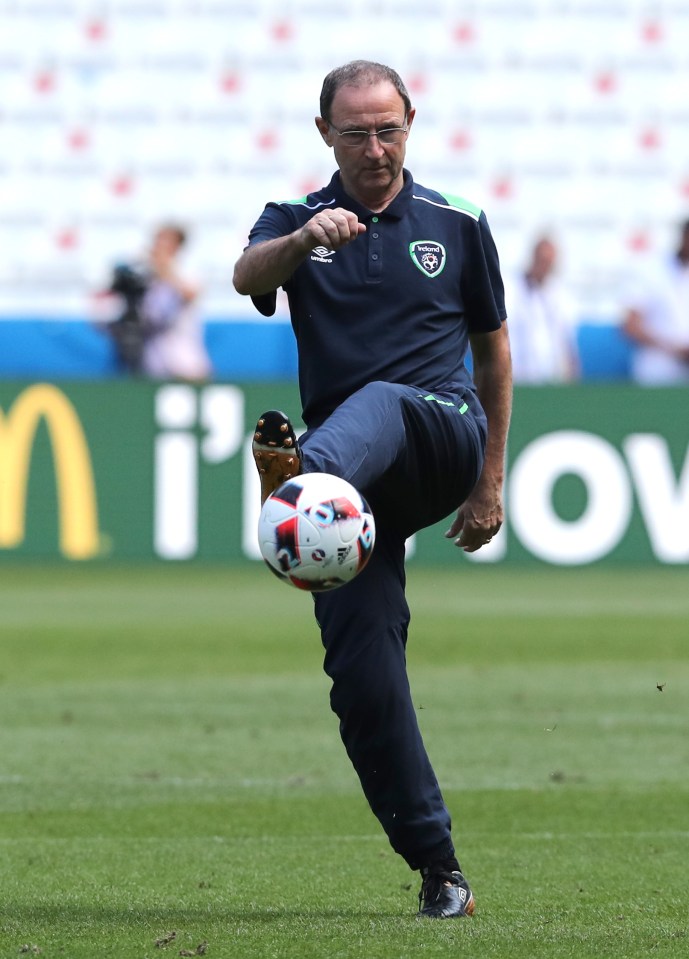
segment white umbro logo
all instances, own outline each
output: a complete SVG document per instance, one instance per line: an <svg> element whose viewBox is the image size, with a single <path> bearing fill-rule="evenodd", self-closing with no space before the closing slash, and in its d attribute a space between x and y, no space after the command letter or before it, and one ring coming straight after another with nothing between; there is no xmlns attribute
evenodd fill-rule
<svg viewBox="0 0 689 959"><path fill-rule="evenodd" d="M323 246L316 246L311 252L311 260L317 262L330 263L335 252Z"/></svg>

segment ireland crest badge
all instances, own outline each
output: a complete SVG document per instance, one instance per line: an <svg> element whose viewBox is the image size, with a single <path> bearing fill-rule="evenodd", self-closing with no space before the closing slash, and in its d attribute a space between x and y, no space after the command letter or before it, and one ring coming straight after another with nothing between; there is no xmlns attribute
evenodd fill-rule
<svg viewBox="0 0 689 959"><path fill-rule="evenodd" d="M413 242L409 244L409 252L413 262L422 273L432 278L437 276L443 271L446 261L446 252L444 246L436 241L427 240Z"/></svg>

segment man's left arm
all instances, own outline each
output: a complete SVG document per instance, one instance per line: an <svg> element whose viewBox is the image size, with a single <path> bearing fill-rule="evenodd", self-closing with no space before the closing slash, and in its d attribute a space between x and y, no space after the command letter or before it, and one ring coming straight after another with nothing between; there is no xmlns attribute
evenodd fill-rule
<svg viewBox="0 0 689 959"><path fill-rule="evenodd" d="M472 553L490 541L499 530L503 521L503 491L506 445L512 406L512 380L510 350L507 326L504 321L498 331L470 334L475 384L479 399L486 414L488 427L484 466L478 482L471 493L461 506L446 536L454 539L457 546Z"/></svg>

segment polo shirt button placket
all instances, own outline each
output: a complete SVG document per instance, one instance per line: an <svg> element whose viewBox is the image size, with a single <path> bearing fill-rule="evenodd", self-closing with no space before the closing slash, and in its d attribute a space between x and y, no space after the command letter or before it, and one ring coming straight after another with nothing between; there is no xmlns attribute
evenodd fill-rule
<svg viewBox="0 0 689 959"><path fill-rule="evenodd" d="M379 217L372 217L371 224L377 224L373 229L370 226L367 234L369 239L368 248L369 252L367 273L369 280L380 280L382 277L382 239L378 225L379 221Z"/></svg>

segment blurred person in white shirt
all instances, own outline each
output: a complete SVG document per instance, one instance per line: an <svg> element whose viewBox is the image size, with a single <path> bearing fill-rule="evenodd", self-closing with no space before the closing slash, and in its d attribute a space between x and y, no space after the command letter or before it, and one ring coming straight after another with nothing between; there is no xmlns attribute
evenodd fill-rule
<svg viewBox="0 0 689 959"><path fill-rule="evenodd" d="M579 367L572 302L556 275L558 252L555 242L546 235L535 241L528 265L514 276L506 278L506 304L512 356L513 382L520 384L555 384L579 379Z"/></svg>
<svg viewBox="0 0 689 959"><path fill-rule="evenodd" d="M632 360L632 377L638 384L650 386L680 385L689 383L689 219L681 225L678 249L672 255L663 257L653 265L637 272L630 285L630 289L624 300L623 331L634 345Z"/></svg>

